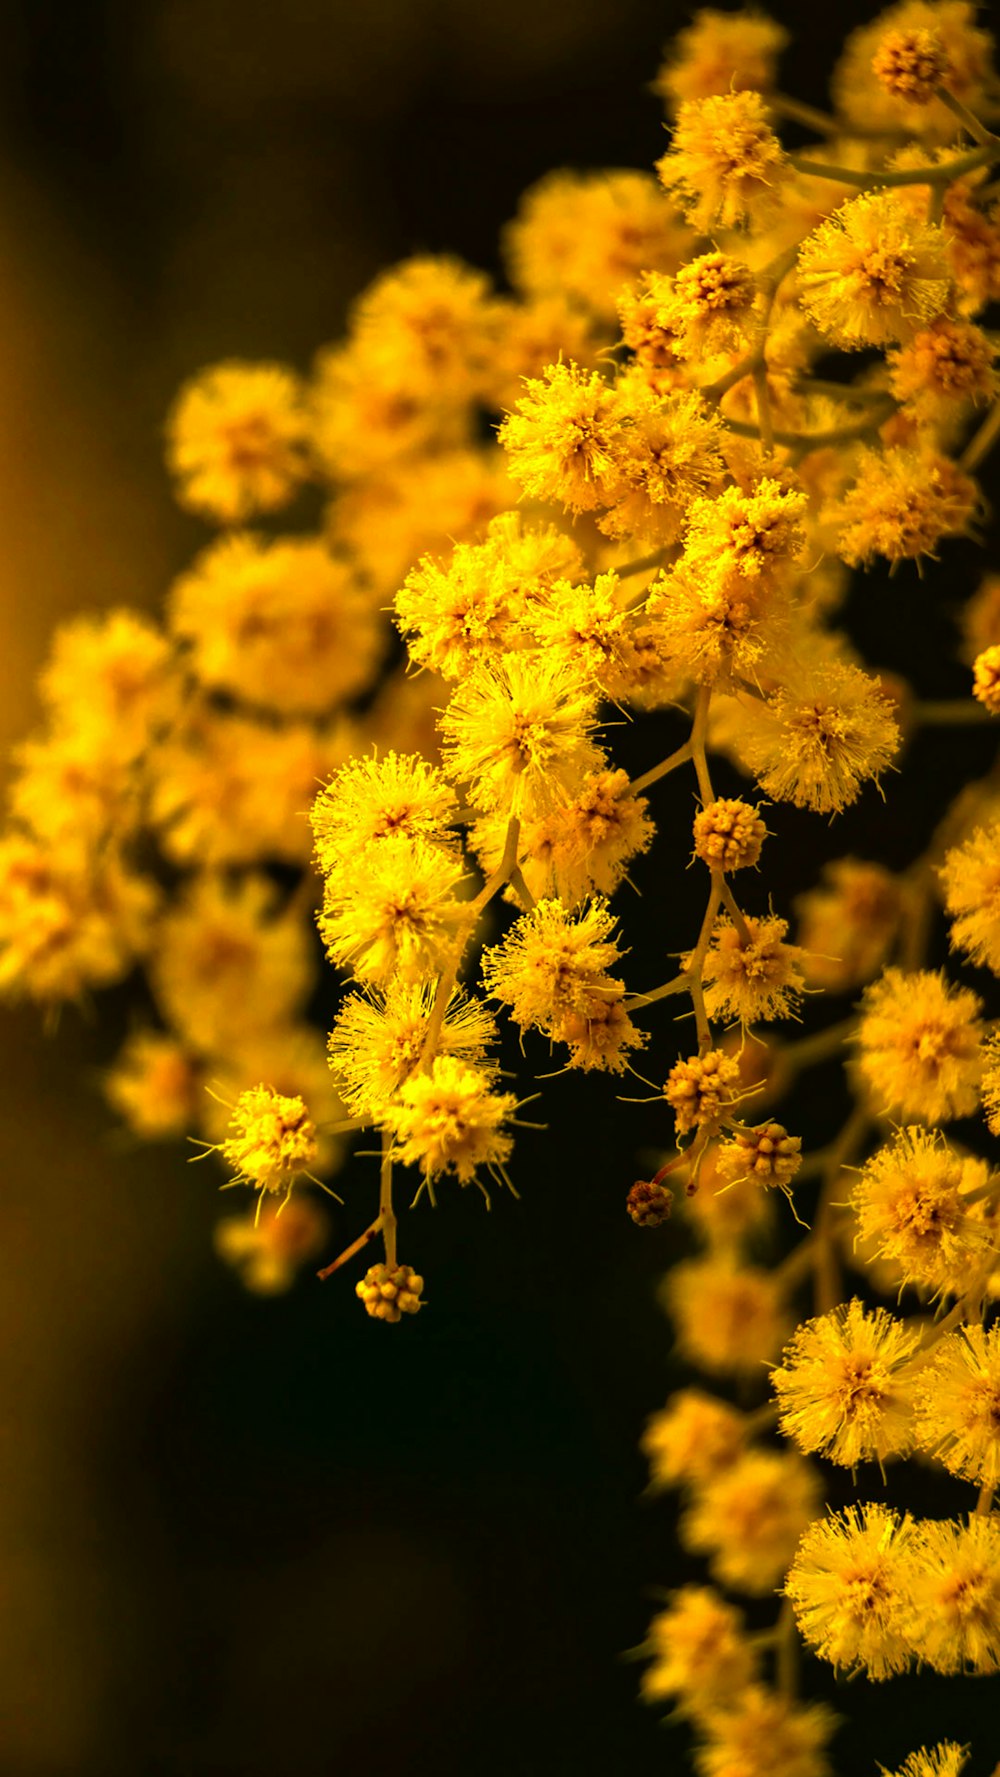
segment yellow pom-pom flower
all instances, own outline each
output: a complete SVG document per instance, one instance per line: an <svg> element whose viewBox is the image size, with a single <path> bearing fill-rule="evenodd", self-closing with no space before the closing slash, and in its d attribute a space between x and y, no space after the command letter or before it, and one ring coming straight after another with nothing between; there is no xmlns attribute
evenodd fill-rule
<svg viewBox="0 0 1000 1777"><path fill-rule="evenodd" d="M680 1536L686 1549L708 1556L713 1577L727 1588L757 1596L769 1594L783 1580L802 1537L820 1508L821 1490L815 1468L796 1454L770 1451L751 1451L706 1483L695 1494L681 1519Z"/></svg>
<svg viewBox="0 0 1000 1777"><path fill-rule="evenodd" d="M911 1639L922 1660L939 1673L950 1674L966 1671L988 1675L1000 1671L1000 1515L973 1515L965 1521L926 1521L921 1524L912 1584L913 1606L908 1626Z"/></svg>
<svg viewBox="0 0 1000 1777"><path fill-rule="evenodd" d="M795 1016L803 986L799 947L786 942L788 922L774 916L759 918L746 916L744 921L749 943L728 919L718 920L706 955L703 972L705 1005L709 1017L730 1017L747 1025Z"/></svg>
<svg viewBox="0 0 1000 1777"><path fill-rule="evenodd" d="M897 1266L905 1283L936 1293L962 1294L981 1271L994 1240L994 1231L986 1216L983 1201L969 1202L989 1179L987 1163L952 1148L938 1132L912 1126L899 1130L864 1163L850 1196L862 1241L871 1241L880 1257Z"/></svg>
<svg viewBox="0 0 1000 1777"><path fill-rule="evenodd" d="M949 1471L982 1487L995 1488L1000 1481L1000 1324L988 1328L970 1323L945 1336L916 1379L916 1434L920 1446L935 1456Z"/></svg>
<svg viewBox="0 0 1000 1777"><path fill-rule="evenodd" d="M475 1180L479 1166L507 1182L504 1167L514 1144L505 1126L516 1110L516 1097L493 1090L494 1070L476 1066L456 1054L437 1054L427 1070L412 1072L400 1087L397 1097L384 1109L385 1122L395 1137L393 1153L404 1164L418 1165L433 1195L433 1184L443 1173L454 1172L462 1185Z"/></svg>
<svg viewBox="0 0 1000 1777"><path fill-rule="evenodd" d="M311 1176L309 1169L317 1160L317 1129L302 1098L283 1096L267 1085L260 1084L241 1093L232 1109L228 1134L220 1146L221 1155L235 1173L234 1183L249 1184L260 1193L284 1193L286 1201L297 1178L303 1175Z"/></svg>
<svg viewBox="0 0 1000 1777"><path fill-rule="evenodd" d="M860 1074L880 1109L888 1113L932 1124L971 1114L977 1108L982 1074L980 1000L971 990L950 986L943 973L886 968L881 978L865 990L858 1034Z"/></svg>
<svg viewBox="0 0 1000 1777"><path fill-rule="evenodd" d="M241 523L256 513L270 512L285 504L308 474L307 437L308 423L300 381L282 365L231 361L208 368L184 386L167 420L168 467L178 482L178 500L184 506L226 525Z"/></svg>
<svg viewBox="0 0 1000 1777"><path fill-rule="evenodd" d="M521 653L504 655L495 665L478 665L455 690L440 721L445 769L455 781L467 784L470 801L479 809L520 818L541 817L578 794L586 774L601 769L605 760L591 738L596 724L598 693L590 677L562 654Z"/></svg>
<svg viewBox="0 0 1000 1777"><path fill-rule="evenodd" d="M799 254L798 285L801 303L820 332L835 344L847 349L889 344L905 338L944 310L948 302L949 276L943 231L937 224L919 223L892 189L865 193L848 200L805 241Z"/></svg>
<svg viewBox="0 0 1000 1777"><path fill-rule="evenodd" d="M861 1504L816 1521L806 1530L785 1583L785 1593L792 1603L801 1635L819 1657L848 1673L862 1671L871 1679L882 1680L908 1669L915 1657L911 1623L916 1528L912 1519L879 1504Z"/></svg>
<svg viewBox="0 0 1000 1777"><path fill-rule="evenodd" d="M784 151L769 124L767 110L759 94L752 91L732 91L680 103L669 151L655 165L664 187L675 193L691 226L700 233L707 233L717 226L728 228L751 223L767 223L775 206L785 169Z"/></svg>
<svg viewBox="0 0 1000 1777"><path fill-rule="evenodd" d="M782 1431L806 1453L821 1453L833 1462L852 1468L861 1460L883 1460L905 1453L912 1439L911 1386L904 1371L919 1342L919 1334L880 1308L868 1312L856 1298L846 1305L801 1325L772 1375Z"/></svg>

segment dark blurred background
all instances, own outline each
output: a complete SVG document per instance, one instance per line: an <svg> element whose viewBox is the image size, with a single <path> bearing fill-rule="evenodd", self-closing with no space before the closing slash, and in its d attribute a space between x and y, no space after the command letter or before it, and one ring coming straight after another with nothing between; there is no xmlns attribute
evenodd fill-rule
<svg viewBox="0 0 1000 1777"><path fill-rule="evenodd" d="M684 1237L634 1231L622 1206L644 1150L669 1139L659 1114L619 1107L612 1085L561 1078L544 1086L548 1132L519 1142L516 1203L454 1192L410 1220L402 1253L427 1275L428 1312L393 1331L366 1321L344 1278L272 1301L249 1298L209 1250L220 1201L181 1148L126 1150L95 1087L126 1026L127 994L88 1019L70 1013L48 1038L31 1012L4 1013L0 1323L0 1771L4 1777L323 1777L353 1768L391 1773L597 1773L688 1768L685 1738L635 1703L637 1670L620 1655L642 1638L654 1588L697 1572L675 1550L669 1504L642 1500L641 1422L679 1379L654 1283ZM496 236L525 186L553 166L649 165L664 148L661 113L647 86L687 9L640 0L475 0L282 0L9 0L0 7L0 575L5 613L0 728L4 748L36 721L33 682L53 624L66 612L126 602L154 607L203 534L173 507L161 462L161 419L181 379L220 356L278 357L306 368L316 346L338 335L350 298L382 265L413 251L448 249L497 270ZM992 738L959 732L920 743L891 792L889 827L873 791L838 826L775 811L767 879L777 910L843 850L903 864L918 852L955 776L986 767ZM902 666L925 695L962 695L948 614L981 569L964 544L924 578L865 579L850 614L873 659ZM844 1690L837 1770L873 1772L927 1739L979 1737L976 1777L999 1755L985 1725L996 1691L907 1680ZM843 31L873 7L816 8L784 65L785 88L818 104ZM701 888L682 876L688 842L636 872L648 923L686 935ZM806 1095L797 1124L821 1143L843 1114L834 1073ZM655 808L685 836L689 790L670 781ZM641 770L659 751L646 732L617 736L622 762ZM770 9L797 30L807 9L786 3ZM655 1039L671 1060L675 1038L665 1017ZM808 1684L832 1695L829 1678L810 1665ZM930 1509L959 1510L958 1490Z"/></svg>

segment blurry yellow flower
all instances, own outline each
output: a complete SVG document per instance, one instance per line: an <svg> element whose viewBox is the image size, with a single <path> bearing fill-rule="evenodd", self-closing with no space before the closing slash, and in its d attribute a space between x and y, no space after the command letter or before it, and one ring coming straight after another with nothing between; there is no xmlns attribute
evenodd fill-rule
<svg viewBox="0 0 1000 1777"><path fill-rule="evenodd" d="M893 564L933 554L943 538L964 534L978 510L981 497L975 482L946 457L924 451L900 447L881 451L862 450L858 454L855 479L842 498L830 508L829 519L838 525L838 552L850 566L863 566L879 555Z"/></svg>
<svg viewBox="0 0 1000 1777"><path fill-rule="evenodd" d="M938 1672L948 1674L961 1672L994 1673L1000 1670L1000 1516L971 1515L966 1522L926 1521L920 1525L918 1555L913 1578L913 1608L908 1630L922 1661Z"/></svg>
<svg viewBox="0 0 1000 1777"><path fill-rule="evenodd" d="M128 1037L113 1065L103 1076L103 1090L108 1101L135 1135L145 1141L177 1139L191 1131L204 1087L203 1069L195 1055L172 1034L141 1028Z"/></svg>
<svg viewBox="0 0 1000 1777"><path fill-rule="evenodd" d="M672 1593L668 1607L652 1617L643 1650L652 1660L641 1678L641 1697L647 1704L675 1700L685 1712L697 1717L707 1704L723 1705L749 1684L756 1675L758 1656L745 1634L743 1614L710 1587L686 1586Z"/></svg>
<svg viewBox="0 0 1000 1777"><path fill-rule="evenodd" d="M661 1303L674 1321L679 1353L696 1366L717 1375L741 1375L760 1380L763 1366L775 1359L792 1331L781 1285L772 1273L743 1262L727 1251L680 1262L664 1277L659 1291Z"/></svg>
<svg viewBox="0 0 1000 1777"><path fill-rule="evenodd" d="M861 194L847 201L804 242L799 256L798 285L801 303L823 336L845 349L884 344L904 339L946 308L949 286L944 236L940 226L916 220L891 189Z"/></svg>
<svg viewBox="0 0 1000 1777"><path fill-rule="evenodd" d="M692 23L676 33L653 87L670 111L683 101L750 88L766 92L774 83L776 58L789 41L787 30L764 13L747 9L727 13L714 8L702 8L696 12Z"/></svg>
<svg viewBox="0 0 1000 1777"><path fill-rule="evenodd" d="M301 1268L319 1253L328 1234L329 1220L311 1194L299 1192L281 1204L260 1198L256 1213L224 1218L217 1224L214 1233L215 1248L220 1257L236 1270L245 1288L255 1295L269 1296L285 1293L292 1287Z"/></svg>
<svg viewBox="0 0 1000 1777"><path fill-rule="evenodd" d="M885 968L882 977L865 990L858 1036L860 1073L881 1110L932 1124L971 1114L978 1106L982 1064L980 1049L982 1004L977 995L967 989L950 986L943 973Z"/></svg>
<svg viewBox="0 0 1000 1777"><path fill-rule="evenodd" d="M963 951L974 962L987 966L996 974L1000 974L1000 821L985 829L979 828L961 845L949 851L939 872L944 892L946 910L952 917L951 940L953 948Z"/></svg>
<svg viewBox="0 0 1000 1777"><path fill-rule="evenodd" d="M614 169L587 173L559 171L548 175L522 195L518 216L503 232L504 256L513 285L533 297L561 295L603 319L614 320L616 300L623 286L646 271L673 271L685 255L688 242L667 199L647 172Z"/></svg>
<svg viewBox="0 0 1000 1777"><path fill-rule="evenodd" d="M820 1509L821 1489L815 1468L796 1454L753 1450L711 1479L695 1494L682 1516L680 1528L681 1542L692 1552L707 1555L713 1576L725 1587L756 1596L769 1595L783 1580L804 1532Z"/></svg>
<svg viewBox="0 0 1000 1777"><path fill-rule="evenodd" d="M307 421L300 381L282 365L231 361L207 368L183 387L166 422L168 468L178 481L177 498L182 505L225 525L241 523L257 513L270 512L285 504L308 474Z"/></svg>
<svg viewBox="0 0 1000 1777"><path fill-rule="evenodd" d="M743 1453L747 1437L744 1416L727 1402L697 1389L690 1388L677 1391L671 1397L666 1408L650 1416L640 1442L640 1448L649 1460L651 1485L663 1487L702 1483L733 1463Z"/></svg>
<svg viewBox="0 0 1000 1777"><path fill-rule="evenodd" d="M705 1723L707 1741L693 1753L697 1777L831 1777L832 1767L825 1753L837 1721L832 1711L823 1703L800 1704L762 1685L754 1685L724 1700Z"/></svg>

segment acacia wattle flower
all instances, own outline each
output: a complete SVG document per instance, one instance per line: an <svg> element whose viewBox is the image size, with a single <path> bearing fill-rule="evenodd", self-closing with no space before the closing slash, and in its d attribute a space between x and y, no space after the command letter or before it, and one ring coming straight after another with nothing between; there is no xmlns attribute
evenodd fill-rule
<svg viewBox="0 0 1000 1777"><path fill-rule="evenodd" d="M948 299L949 283L944 234L938 224L918 223L892 189L861 194L847 201L806 240L799 254L798 283L802 304L823 336L844 348L884 345L903 339L944 310Z"/></svg>

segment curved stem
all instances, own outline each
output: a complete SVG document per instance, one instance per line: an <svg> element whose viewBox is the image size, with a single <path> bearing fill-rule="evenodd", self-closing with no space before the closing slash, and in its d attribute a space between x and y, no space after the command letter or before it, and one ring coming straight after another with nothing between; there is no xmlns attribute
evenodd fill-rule
<svg viewBox="0 0 1000 1777"><path fill-rule="evenodd" d="M382 1154L380 1170L380 1202L379 1223L383 1234L387 1267L393 1269L397 1263L396 1246L397 1220L393 1209L392 1192L392 1138L390 1132L382 1130Z"/></svg>
<svg viewBox="0 0 1000 1777"><path fill-rule="evenodd" d="M788 162L798 171L806 175L855 186L862 190L873 190L886 187L947 184L966 173L1000 158L1000 139L992 138L989 142L949 161L935 166L910 170L886 170L877 174L839 165L810 161L807 156L792 152L787 155Z"/></svg>

